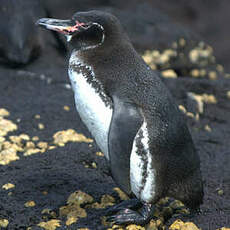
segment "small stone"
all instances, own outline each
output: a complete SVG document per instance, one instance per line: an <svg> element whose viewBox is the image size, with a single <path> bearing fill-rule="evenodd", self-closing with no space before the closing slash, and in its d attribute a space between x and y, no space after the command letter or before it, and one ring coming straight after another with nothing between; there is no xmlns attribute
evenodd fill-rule
<svg viewBox="0 0 230 230"><path fill-rule="evenodd" d="M70 107L65 105L63 108L65 111L70 111Z"/></svg>
<svg viewBox="0 0 230 230"><path fill-rule="evenodd" d="M185 222L184 224L184 222L180 220L176 220L169 228L169 230L199 230L199 229L194 223L190 222Z"/></svg>
<svg viewBox="0 0 230 230"><path fill-rule="evenodd" d="M101 152L96 152L96 155L99 156L104 157L104 154Z"/></svg>
<svg viewBox="0 0 230 230"><path fill-rule="evenodd" d="M16 187L15 186L15 185L11 183L6 183L8 184L4 184L2 187L3 189L8 190Z"/></svg>
<svg viewBox="0 0 230 230"><path fill-rule="evenodd" d="M120 188L116 187L112 189L119 194L117 195L119 196L121 200L128 200L129 199L128 195L123 192Z"/></svg>
<svg viewBox="0 0 230 230"><path fill-rule="evenodd" d="M189 54L190 61L193 63L196 63L198 61L199 57L199 52L195 49L194 49L190 51Z"/></svg>
<svg viewBox="0 0 230 230"><path fill-rule="evenodd" d="M8 148L10 149L6 149L0 152L0 165L6 165L13 161L15 161L19 159L19 157L17 155L17 151L13 148Z"/></svg>
<svg viewBox="0 0 230 230"><path fill-rule="evenodd" d="M163 77L168 78L177 78L178 77L175 71L171 69L163 71L161 73Z"/></svg>
<svg viewBox="0 0 230 230"><path fill-rule="evenodd" d="M44 215L45 214L49 216L49 217L56 218L57 216L57 215L52 209L46 208L47 209L43 209L41 213Z"/></svg>
<svg viewBox="0 0 230 230"><path fill-rule="evenodd" d="M56 133L53 135L54 143L55 144L59 146L60 146L67 143L68 142L81 142L92 143L93 141L92 139L88 138L87 138L82 134L77 133L76 131L72 129L67 129L69 130L60 131Z"/></svg>
<svg viewBox="0 0 230 230"><path fill-rule="evenodd" d="M17 130L17 125L12 122L12 121L5 119L1 117L0 118L0 136L5 136L9 133L7 132L11 132Z"/></svg>
<svg viewBox="0 0 230 230"><path fill-rule="evenodd" d="M30 137L26 134L20 134L19 136L22 140L29 141L30 139Z"/></svg>
<svg viewBox="0 0 230 230"><path fill-rule="evenodd" d="M218 190L218 195L222 196L224 193L225 192L221 189Z"/></svg>
<svg viewBox="0 0 230 230"><path fill-rule="evenodd" d="M56 230L56 228L61 226L60 223L62 221L55 219L53 219L47 222L42 222L38 224L38 226L43 228L47 230Z"/></svg>
<svg viewBox="0 0 230 230"><path fill-rule="evenodd" d="M7 228L7 227L9 223L10 222L6 219L0 219L0 228Z"/></svg>
<svg viewBox="0 0 230 230"><path fill-rule="evenodd" d="M32 142L30 141L26 143L25 149L31 149L35 148L35 144Z"/></svg>
<svg viewBox="0 0 230 230"><path fill-rule="evenodd" d="M0 117L6 117L10 115L10 113L5 109L4 108L0 108Z"/></svg>
<svg viewBox="0 0 230 230"><path fill-rule="evenodd" d="M97 164L94 162L91 164L93 168L97 168Z"/></svg>
<svg viewBox="0 0 230 230"><path fill-rule="evenodd" d="M191 76L195 78L198 78L200 75L200 71L197 69L193 69L190 73Z"/></svg>
<svg viewBox="0 0 230 230"><path fill-rule="evenodd" d="M186 40L184 38L180 38L182 39L179 39L179 44L182 48L183 47L186 45Z"/></svg>
<svg viewBox="0 0 230 230"><path fill-rule="evenodd" d="M187 112L185 107L182 105L180 105L178 106L181 111L185 114L187 113L185 112Z"/></svg>
<svg viewBox="0 0 230 230"><path fill-rule="evenodd" d="M42 149L47 149L48 147L48 143L46 142L40 142L37 144L37 148L38 147Z"/></svg>
<svg viewBox="0 0 230 230"><path fill-rule="evenodd" d="M145 230L145 227L140 226L132 224L130 226L129 224L126 228L126 230Z"/></svg>
<svg viewBox="0 0 230 230"><path fill-rule="evenodd" d="M38 141L39 139L39 137L38 136L34 136L33 138L32 136L32 141Z"/></svg>
<svg viewBox="0 0 230 230"><path fill-rule="evenodd" d="M212 130L209 125L205 125L204 129L209 132L213 131Z"/></svg>
<svg viewBox="0 0 230 230"><path fill-rule="evenodd" d="M230 91L228 91L227 94L226 94L228 99L230 99Z"/></svg>
<svg viewBox="0 0 230 230"><path fill-rule="evenodd" d="M41 151L41 149L36 148L32 149L33 148L29 149L22 155L27 156L29 156L34 154L42 152Z"/></svg>
<svg viewBox="0 0 230 230"><path fill-rule="evenodd" d="M199 114L203 114L204 110L204 103L201 95L198 95L194 93L190 92L188 92L187 95L187 105L190 109L189 110L194 113L197 113L198 111Z"/></svg>
<svg viewBox="0 0 230 230"><path fill-rule="evenodd" d="M83 192L79 190L75 192L70 195L67 201L67 204L77 204L79 205L91 203L93 202L93 197L89 195L88 194Z"/></svg>
<svg viewBox="0 0 230 230"><path fill-rule="evenodd" d="M34 207L36 205L34 201L29 201L25 203L24 206L28 208L29 207Z"/></svg>
<svg viewBox="0 0 230 230"><path fill-rule="evenodd" d="M58 147L54 146L50 146L49 145L48 150L52 150Z"/></svg>
<svg viewBox="0 0 230 230"><path fill-rule="evenodd" d="M216 67L218 72L223 73L224 71L224 67L222 65L218 64L217 63L217 67Z"/></svg>
<svg viewBox="0 0 230 230"><path fill-rule="evenodd" d="M44 124L40 123L39 122L38 127L41 131L42 130L45 128Z"/></svg>
<svg viewBox="0 0 230 230"><path fill-rule="evenodd" d="M36 119L40 119L42 117L38 114L37 114L33 117Z"/></svg>
<svg viewBox="0 0 230 230"><path fill-rule="evenodd" d="M218 79L217 78L217 73L214 71L210 71L208 75L209 77L209 79L214 80Z"/></svg>
<svg viewBox="0 0 230 230"><path fill-rule="evenodd" d="M195 117L193 113L189 112L187 112L186 115L191 118L194 118Z"/></svg>

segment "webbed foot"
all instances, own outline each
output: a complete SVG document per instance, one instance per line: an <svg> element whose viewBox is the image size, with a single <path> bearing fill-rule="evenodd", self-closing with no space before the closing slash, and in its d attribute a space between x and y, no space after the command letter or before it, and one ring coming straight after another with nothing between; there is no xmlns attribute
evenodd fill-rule
<svg viewBox="0 0 230 230"><path fill-rule="evenodd" d="M107 218L108 221L113 222L116 224L121 225L134 224L141 225L145 225L150 221L153 216L154 209L154 205L150 204L143 204L142 209L141 207L140 211L137 211L127 208L120 210L116 215L112 215Z"/></svg>

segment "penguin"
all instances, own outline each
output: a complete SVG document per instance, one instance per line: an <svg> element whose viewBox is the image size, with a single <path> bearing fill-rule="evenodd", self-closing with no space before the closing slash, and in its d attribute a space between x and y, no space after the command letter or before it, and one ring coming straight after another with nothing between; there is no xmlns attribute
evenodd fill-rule
<svg viewBox="0 0 230 230"><path fill-rule="evenodd" d="M200 168L200 160L195 148L189 131L183 116L169 91L161 80L159 74L155 71L151 70L135 50L118 19L110 13L94 10L92 11L75 13L71 20L63 20L47 18L40 19L37 24L47 29L56 31L66 36L68 42L72 48L69 63L68 73L74 93L76 108L82 120L89 130L107 159L114 180L122 190L133 198L116 205L110 208L108 220L113 221L117 224L132 224L145 225L152 219L156 202L166 196L181 200L190 210L197 210L202 202L203 196L203 186Z"/></svg>

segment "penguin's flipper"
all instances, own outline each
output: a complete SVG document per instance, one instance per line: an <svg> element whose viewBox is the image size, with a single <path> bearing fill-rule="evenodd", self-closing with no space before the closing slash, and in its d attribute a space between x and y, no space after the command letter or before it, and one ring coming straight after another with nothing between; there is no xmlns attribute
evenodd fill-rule
<svg viewBox="0 0 230 230"><path fill-rule="evenodd" d="M130 181L130 157L132 149L134 139L139 129L143 122L143 119L138 107L131 103L125 101L116 96L113 96L113 103L114 107L113 111L112 120L110 125L109 136L109 150L110 166L112 175L115 181L120 187L122 190L128 194L131 194Z"/></svg>

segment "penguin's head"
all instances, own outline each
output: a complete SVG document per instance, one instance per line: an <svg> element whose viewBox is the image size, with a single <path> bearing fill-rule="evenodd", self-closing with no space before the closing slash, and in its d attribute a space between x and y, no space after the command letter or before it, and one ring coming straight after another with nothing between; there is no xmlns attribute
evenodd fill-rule
<svg viewBox="0 0 230 230"><path fill-rule="evenodd" d="M74 49L79 50L85 50L94 49L102 46L112 40L117 41L119 36L124 33L118 20L116 17L109 13L106 13L101 11L93 10L94 11L82 12L78 12L73 15L72 19L68 20L64 20L47 18L43 18L37 21L37 24L46 28L50 30L56 31L66 36L67 41Z"/></svg>

